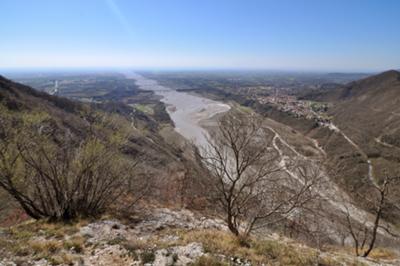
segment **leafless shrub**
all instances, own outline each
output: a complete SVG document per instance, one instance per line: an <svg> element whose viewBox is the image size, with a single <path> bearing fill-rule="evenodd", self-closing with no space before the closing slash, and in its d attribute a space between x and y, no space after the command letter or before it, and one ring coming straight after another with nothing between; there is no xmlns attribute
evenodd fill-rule
<svg viewBox="0 0 400 266"><path fill-rule="evenodd" d="M45 134L32 133L25 130L9 128L3 131L3 135L0 141L0 187L9 193L30 216L36 219L47 218L61 220L69 220L79 216L90 216L97 215L105 211L112 203L131 192L134 186L135 169L137 162L122 155L116 142L108 142L95 137L91 137L83 141L77 146L67 138L61 143L57 143Z"/></svg>

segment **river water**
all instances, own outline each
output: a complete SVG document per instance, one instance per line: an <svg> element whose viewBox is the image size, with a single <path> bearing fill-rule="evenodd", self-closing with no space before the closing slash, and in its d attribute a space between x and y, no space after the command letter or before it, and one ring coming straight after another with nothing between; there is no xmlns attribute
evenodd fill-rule
<svg viewBox="0 0 400 266"><path fill-rule="evenodd" d="M157 81L144 77L136 73L125 73L127 78L134 79L139 88L145 90L151 90L155 92L155 94L162 97L161 101L165 103L169 114L175 125L175 130L188 140L193 142L197 147L204 147L207 143L206 139L207 131L201 126L201 122L209 119L216 115L216 114L225 112L231 109L229 105L208 99L199 96L177 91L171 88L160 85Z"/></svg>

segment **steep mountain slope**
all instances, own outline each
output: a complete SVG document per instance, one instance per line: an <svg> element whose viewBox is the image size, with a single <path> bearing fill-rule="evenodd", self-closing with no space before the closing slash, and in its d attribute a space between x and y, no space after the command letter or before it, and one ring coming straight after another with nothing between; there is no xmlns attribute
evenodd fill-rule
<svg viewBox="0 0 400 266"><path fill-rule="evenodd" d="M395 174L398 170L398 164L400 160L400 72L395 70L390 70L377 75L371 76L345 85L333 84L329 86L323 86L318 89L303 92L298 96L302 99L320 101L333 103L329 111L333 123L340 131L341 135L346 136L354 148L354 152L358 153L361 161L370 160L370 174L377 182L386 170L390 174ZM326 138L320 140L324 143L333 143ZM366 167L362 167L364 175L366 174ZM355 178L360 178L361 176L355 174ZM319 133L316 137L323 135L328 135ZM335 145L338 147L344 145Z"/></svg>
<svg viewBox="0 0 400 266"><path fill-rule="evenodd" d="M118 139L124 134L128 137L120 152L125 156L133 159L146 158L141 160L141 172L145 173L144 178L151 178L153 192L151 200L175 203L183 198L178 198L176 190L180 186L175 183L186 174L188 170L195 168L192 161L185 157L181 148L177 145L173 145L159 133L173 127L167 121L163 124L144 113L118 102L111 102L96 104L79 103L65 98L50 95L33 89L25 85L19 84L0 76L0 139L6 137L4 133L11 128L22 125L33 135L45 134L51 142L61 146L65 139L70 139L73 145L79 146L86 138L94 135L101 139ZM0 192L0 223L15 215L16 205L8 206L9 199ZM187 193L194 196L196 193L192 191Z"/></svg>
<svg viewBox="0 0 400 266"><path fill-rule="evenodd" d="M82 139L89 134L95 133L90 129L96 121L97 116L104 116L111 119L118 120L121 126L130 126L133 133L132 145L136 150L136 152L150 152L161 160L164 156L173 157L178 155L179 151L175 150L166 143L157 132L158 123L146 115L123 104L112 102L101 104L85 104L70 100L66 98L54 96L43 92L37 91L27 86L17 83L15 83L0 76L0 102L3 108L16 118L20 115L23 116L29 114L41 113L47 115L43 122L48 124L54 138L62 138L65 133L71 134L78 141ZM102 135L108 135L112 130L104 127L98 129L96 133ZM137 125L131 126L132 122Z"/></svg>
<svg viewBox="0 0 400 266"><path fill-rule="evenodd" d="M400 160L400 72L392 70L364 79L349 84L340 90L339 96L330 112L333 117L334 123L360 147L369 158L373 160L374 169L374 173L377 178L382 175L384 170L393 174L397 169L397 165Z"/></svg>
<svg viewBox="0 0 400 266"><path fill-rule="evenodd" d="M392 70L343 85L338 85L307 92L300 96L304 99L328 102L332 103L327 113L332 119L331 127L304 128L305 123L291 119L291 126L300 128L311 137L317 140L327 153L329 163L338 169L334 176L337 182L353 196L362 207L369 208L365 197L372 194L374 189L361 190L360 187L368 187L381 181L385 175L393 176L399 174L400 150L400 72ZM399 218L389 215L388 219L397 224Z"/></svg>

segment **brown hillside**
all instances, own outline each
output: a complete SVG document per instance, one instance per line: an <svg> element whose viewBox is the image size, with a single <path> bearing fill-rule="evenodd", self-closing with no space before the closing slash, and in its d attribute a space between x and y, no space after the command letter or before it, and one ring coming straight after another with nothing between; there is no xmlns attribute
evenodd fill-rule
<svg viewBox="0 0 400 266"><path fill-rule="evenodd" d="M340 100L336 102L330 113L334 116L334 123L346 134L358 144L361 148L374 163L376 176L382 176L384 168L391 172L395 172L400 159L400 72L392 70L348 84L341 92Z"/></svg>
<svg viewBox="0 0 400 266"><path fill-rule="evenodd" d="M12 81L0 76L0 140L6 135L2 134L15 125L29 124L28 130L32 135L45 134L51 142L61 146L65 139L71 139L76 146L89 137L95 136L100 139L108 140L118 138L126 133L128 138L121 150L121 154L133 160L141 158L141 172L147 173L144 178L151 178L154 182L151 200L174 204L182 200L185 195L177 195L172 187L180 187L176 184L183 176L187 176L188 169L194 170L193 163L183 155L183 151L178 145L173 145L160 134L161 130L165 131L171 125L167 123L163 125L143 113L134 110L125 104L117 102L110 102L94 105L77 102L61 97L53 96L46 93L37 91L27 86ZM18 220L18 217L10 219L17 213L17 205L13 203L9 205L10 198L5 195L4 191L0 189L0 223L12 220ZM192 190L189 194L195 195Z"/></svg>

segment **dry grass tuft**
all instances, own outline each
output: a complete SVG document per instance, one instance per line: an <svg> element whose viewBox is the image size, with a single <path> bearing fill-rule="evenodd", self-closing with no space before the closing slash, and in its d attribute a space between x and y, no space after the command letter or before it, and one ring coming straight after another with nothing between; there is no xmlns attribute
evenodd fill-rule
<svg viewBox="0 0 400 266"><path fill-rule="evenodd" d="M192 231L181 235L183 243L198 242L202 243L206 252L234 257L239 257L243 259L250 260L254 265L274 263L281 265L313 265L318 263L318 253L313 249L304 247L299 247L272 240L264 240L250 239L248 242L249 246L244 246L239 239L230 233L213 230L203 230L199 231Z"/></svg>
<svg viewBox="0 0 400 266"><path fill-rule="evenodd" d="M42 241L35 240L30 242L29 245L35 254L40 254L46 256L54 254L61 250L62 246L62 243L58 241L54 240Z"/></svg>
<svg viewBox="0 0 400 266"><path fill-rule="evenodd" d="M34 236L42 236L48 238L52 238L63 239L65 236L72 235L78 232L80 227L87 222L85 221L77 221L74 223L50 223L46 221L29 221L13 227L9 228L9 233L16 239L29 239Z"/></svg>
<svg viewBox="0 0 400 266"><path fill-rule="evenodd" d="M85 241L86 239L84 237L80 236L74 236L69 239L70 240L65 241L63 245L66 250L71 250L77 253L82 253L84 250Z"/></svg>
<svg viewBox="0 0 400 266"><path fill-rule="evenodd" d="M189 265L192 266L228 266L229 264L222 262L217 258L212 256L201 256L194 262Z"/></svg>
<svg viewBox="0 0 400 266"><path fill-rule="evenodd" d="M319 259L319 255L317 251L313 249L304 247L300 247L283 243L273 240L263 240L254 242L253 248L257 255L261 255L267 258L267 262L271 260L277 262L281 265L314 265L318 263Z"/></svg>
<svg viewBox="0 0 400 266"><path fill-rule="evenodd" d="M375 247L371 252L368 257L375 260L394 260L399 258L399 256L393 251L389 249L380 247ZM347 254L353 256L355 256L355 252L353 247L346 247L330 246L325 250L328 252ZM360 251L361 254L367 250L365 249Z"/></svg>
<svg viewBox="0 0 400 266"><path fill-rule="evenodd" d="M370 256L371 258L381 260L381 259L386 260L390 260L397 259L398 257L395 252L392 251L388 249L378 247L378 248L373 249L370 254Z"/></svg>

